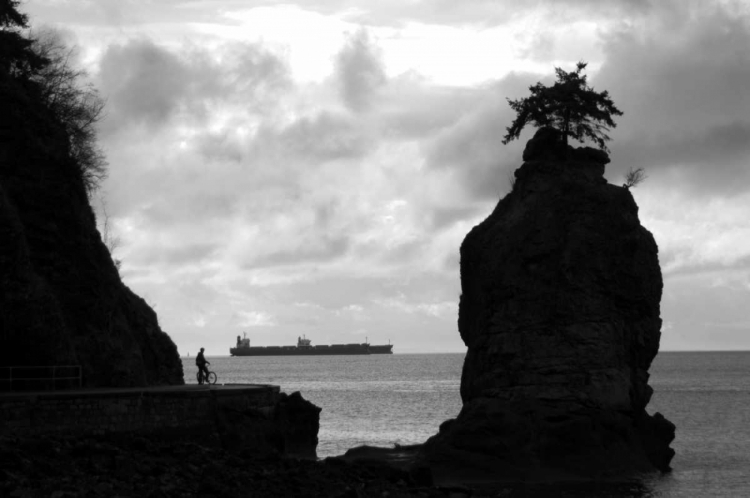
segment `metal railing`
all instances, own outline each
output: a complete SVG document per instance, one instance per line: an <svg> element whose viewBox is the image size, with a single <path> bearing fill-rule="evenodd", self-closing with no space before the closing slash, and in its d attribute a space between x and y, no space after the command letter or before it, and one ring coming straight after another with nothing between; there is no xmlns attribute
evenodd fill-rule
<svg viewBox="0 0 750 498"><path fill-rule="evenodd" d="M8 392L23 391L50 391L81 388L82 382L81 365L68 365L56 366L12 366L0 367L0 391Z"/></svg>

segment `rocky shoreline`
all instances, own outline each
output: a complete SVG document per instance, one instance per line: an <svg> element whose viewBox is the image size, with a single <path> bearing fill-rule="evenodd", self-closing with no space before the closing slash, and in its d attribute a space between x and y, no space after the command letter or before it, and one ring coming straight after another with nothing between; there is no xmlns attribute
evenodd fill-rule
<svg viewBox="0 0 750 498"><path fill-rule="evenodd" d="M189 442L119 435L79 438L62 436L0 437L0 496L25 498L142 497L290 497L390 498L407 497L437 498L561 496L631 496L644 491L643 485L635 481L619 483L495 484L490 486L436 485L424 470L406 470L393 462L394 455L414 454L419 446L391 449L358 447L344 456L317 460L297 459L271 455L259 456L248 450L233 452Z"/></svg>
<svg viewBox="0 0 750 498"><path fill-rule="evenodd" d="M93 437L81 438L42 436L20 439L7 437L0 440L0 495L23 497L53 497L57 498L135 496L142 497L202 497L247 496L270 497L306 496L313 497L449 496L440 490L415 483L406 472L392 470L390 476L383 476L341 459L328 459L321 461L285 458L271 455L259 456L249 451L231 452L190 442L153 440L143 437Z"/></svg>

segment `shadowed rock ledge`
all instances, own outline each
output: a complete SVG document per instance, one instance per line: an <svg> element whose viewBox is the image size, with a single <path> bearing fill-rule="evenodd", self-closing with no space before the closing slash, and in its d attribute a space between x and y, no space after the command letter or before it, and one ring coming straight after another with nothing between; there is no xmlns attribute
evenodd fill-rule
<svg viewBox="0 0 750 498"><path fill-rule="evenodd" d="M674 451L668 446L674 437L674 426L658 413L651 417L645 409L652 395L648 370L659 348L662 282L657 247L652 234L639 224L638 208L628 189L608 184L603 177L607 154L590 148L564 150L551 131L541 129L528 145L512 191L500 201L490 216L470 231L461 247L461 293L458 328L468 349L461 380L462 410L457 418L441 424L440 432L425 443L422 452L436 475L463 480L545 480L617 477L640 471L668 470Z"/></svg>

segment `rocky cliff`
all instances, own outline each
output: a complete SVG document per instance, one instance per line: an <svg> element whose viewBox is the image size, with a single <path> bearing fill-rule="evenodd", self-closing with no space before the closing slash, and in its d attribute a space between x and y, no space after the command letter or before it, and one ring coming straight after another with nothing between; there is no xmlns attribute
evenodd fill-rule
<svg viewBox="0 0 750 498"><path fill-rule="evenodd" d="M424 451L435 468L495 479L523 480L608 477L636 471L667 470L674 452L668 445L674 437L674 426L659 414L650 416L645 409L652 394L647 372L659 348L662 281L655 238L639 223L637 205L628 189L608 184L603 176L607 154L590 148L564 150L553 131L541 130L527 146L512 191L500 201L490 216L470 231L460 249L461 286L458 327L468 349L461 379L462 410L457 418L442 424L439 434L427 441Z"/></svg>
<svg viewBox="0 0 750 498"><path fill-rule="evenodd" d="M81 176L70 157L67 137L48 110L35 99L33 89L23 94L6 79L0 82L0 102L3 110L0 114L0 341L0 366L21 365L81 365L84 386L135 386L183 383L182 366L174 343L160 328L154 310L123 284L97 229Z"/></svg>

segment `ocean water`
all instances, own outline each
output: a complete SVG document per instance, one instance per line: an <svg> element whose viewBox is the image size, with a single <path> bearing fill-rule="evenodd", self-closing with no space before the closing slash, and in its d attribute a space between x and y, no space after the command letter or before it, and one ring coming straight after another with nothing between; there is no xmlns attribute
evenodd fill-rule
<svg viewBox="0 0 750 498"><path fill-rule="evenodd" d="M320 457L344 454L347 449L364 444L383 446L420 443L437 432L440 423L457 415L461 407L459 391L463 354L395 355L304 357L208 357L220 383L254 383L279 385L284 392L300 391L304 397L322 408L318 452ZM655 392L648 409L650 413L658 411L677 425L677 436L672 446L676 451L671 474L647 476L639 486L622 489L613 494L603 492L592 496L675 497L750 497L750 352L661 352L652 365L650 383ZM183 358L187 383L195 382L194 358Z"/></svg>

